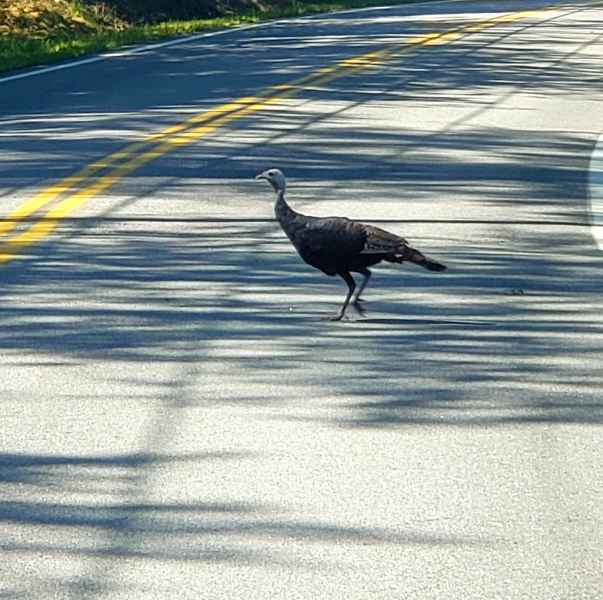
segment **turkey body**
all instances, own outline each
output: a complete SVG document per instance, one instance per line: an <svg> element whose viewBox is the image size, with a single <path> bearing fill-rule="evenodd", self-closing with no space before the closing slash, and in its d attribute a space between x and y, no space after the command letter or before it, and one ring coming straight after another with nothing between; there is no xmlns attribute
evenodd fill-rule
<svg viewBox="0 0 603 600"><path fill-rule="evenodd" d="M350 273L355 272L365 276L353 301L353 305L362 315L364 311L361 305L360 295L365 288L371 275L369 268L383 260L394 263L411 262L433 271L444 271L445 266L425 256L417 250L411 247L405 239L379 228L342 217L318 217L301 214L292 209L285 200L286 183L283 174L277 169L271 169L259 174L256 178L269 180L276 192L275 215L283 230L305 262L330 276L340 275L348 285L348 293L341 309L331 320L338 320L342 319L356 288L356 283Z"/></svg>
<svg viewBox="0 0 603 600"><path fill-rule="evenodd" d="M333 276L345 271L362 273L365 269L384 260L395 262L397 246L403 251L405 240L377 228L353 221L344 217L331 217L321 218L296 213L294 217L282 220L282 213L277 206L275 213L282 227L302 259L307 263L328 275ZM366 252L370 232L372 237L383 236L390 241L392 248L387 252Z"/></svg>

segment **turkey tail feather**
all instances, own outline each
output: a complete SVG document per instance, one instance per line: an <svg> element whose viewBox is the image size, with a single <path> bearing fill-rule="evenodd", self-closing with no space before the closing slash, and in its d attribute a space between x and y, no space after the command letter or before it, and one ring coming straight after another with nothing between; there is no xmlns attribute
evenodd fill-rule
<svg viewBox="0 0 603 600"><path fill-rule="evenodd" d="M401 253L385 260L390 260L391 262L402 263L405 261L411 262L431 271L440 272L446 270L446 266L434 260L427 257L417 250L408 246L404 246Z"/></svg>
<svg viewBox="0 0 603 600"><path fill-rule="evenodd" d="M423 257L424 261L417 264L431 271L440 272L444 271L448 268L444 265L426 257Z"/></svg>

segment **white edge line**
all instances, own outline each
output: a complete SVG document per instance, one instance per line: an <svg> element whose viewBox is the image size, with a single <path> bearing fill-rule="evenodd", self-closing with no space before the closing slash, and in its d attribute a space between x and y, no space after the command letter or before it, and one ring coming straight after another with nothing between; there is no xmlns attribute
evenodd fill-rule
<svg viewBox="0 0 603 600"><path fill-rule="evenodd" d="M113 51L90 57L34 70L5 77L0 77L0 83L26 78L78 66L105 60L112 58L118 58L146 51L184 43L204 38L250 29L264 25L269 22L230 28L218 31L201 33L157 43L140 46L120 51Z"/></svg>
<svg viewBox="0 0 603 600"><path fill-rule="evenodd" d="M592 153L589 165L589 217L592 237L600 250L603 250L603 133L598 138Z"/></svg>
<svg viewBox="0 0 603 600"><path fill-rule="evenodd" d="M313 15L309 15L297 17L291 17L286 20L296 20L318 18L330 15L341 15L382 10L386 9L410 7L420 5L429 4L427 5L448 4L463 2L476 1L474 0L415 0L417 1L400 4L393 4L378 6L373 6L361 8L336 10L323 13L318 13Z"/></svg>
<svg viewBox="0 0 603 600"><path fill-rule="evenodd" d="M146 51L181 44L200 39L269 26L275 24L294 22L304 19L314 19L335 14L346 14L399 7L405 5L385 5L379 6L328 12L311 15L266 21L249 25L234 27L212 32L201 33L157 43L140 46L120 51L113 51L86 58L37 69L0 78L0 84L70 68L114 58L119 58ZM467 0L424 0L407 4L408 7L415 5L428 4L443 4L469 1Z"/></svg>

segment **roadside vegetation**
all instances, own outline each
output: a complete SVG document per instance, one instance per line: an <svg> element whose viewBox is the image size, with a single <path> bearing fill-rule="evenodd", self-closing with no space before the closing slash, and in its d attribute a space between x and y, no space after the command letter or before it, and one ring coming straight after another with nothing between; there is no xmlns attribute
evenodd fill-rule
<svg viewBox="0 0 603 600"><path fill-rule="evenodd" d="M138 43L243 25L271 19L296 16L341 9L413 2L417 0L178 0L52 0L0 0L0 72L67 59Z"/></svg>

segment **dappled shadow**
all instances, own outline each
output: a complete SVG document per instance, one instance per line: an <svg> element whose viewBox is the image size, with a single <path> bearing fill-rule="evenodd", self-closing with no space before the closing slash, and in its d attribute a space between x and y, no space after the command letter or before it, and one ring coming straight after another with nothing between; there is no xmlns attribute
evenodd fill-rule
<svg viewBox="0 0 603 600"><path fill-rule="evenodd" d="M304 560L291 551L277 550L278 545L304 543L356 546L454 546L487 547L488 543L476 537L455 535L412 529L348 526L316 520L303 521L289 515L284 507L259 505L246 502L175 502L152 498L152 491L141 486L141 477L159 469L172 469L179 463L197 463L199 470L212 461L235 462L249 460L250 456L236 456L233 452L220 455L150 456L126 455L98 457L0 454L0 485L5 499L0 503L0 527L9 533L13 524L30 531L26 538L8 533L0 543L0 547L7 560L27 560L31 557L94 560L97 566L84 574L62 579L29 579L2 593L10 598L41 596L54 592L70 598L96 598L117 588L110 571L119 568L119 561L153 561L165 568L168 563L217 563L301 570L313 573L334 568L328 561ZM273 543L274 549L265 546L268 541Z"/></svg>
<svg viewBox="0 0 603 600"><path fill-rule="evenodd" d="M450 16L451 8L444 4L430 7L405 8L401 15L416 12L417 18L395 17L396 8L382 11L393 18L368 22L361 14L277 24L227 35L218 45L211 38L138 55L124 56L96 64L94 69L77 69L77 86L73 86L74 71L55 72L50 80L44 79L45 95L33 93L38 80L21 80L4 84L0 107L0 132L3 148L0 176L3 188L37 186L73 172L75 168L120 148L123 144L202 111L240 97L253 96L271 86L283 84L345 58L403 42L415 36L433 31L434 23L421 20L422 13L442 13L436 29L444 31L464 23L472 8L465 7L461 16ZM586 47L600 44L601 24L580 17L580 9L570 9L565 12L576 13L575 22L567 16L560 28L555 17L545 22L497 26L476 35L466 35L442 52L436 47L427 47L386 66L383 72L348 86L322 86L322 90L304 92L301 97L343 103L429 101L430 107L453 99L474 107L475 113L492 108L493 95L519 89L533 89L538 96L559 93L589 94L599 80L599 64L583 53ZM531 42L530 61L526 60L524 47ZM521 2L510 2L507 10L521 8ZM305 128L316 114L297 123ZM331 111L326 107L319 118L323 120ZM333 177L344 177L347 173L334 171ZM583 31L589 32L586 43L583 39Z"/></svg>
<svg viewBox="0 0 603 600"><path fill-rule="evenodd" d="M379 269L368 294L369 318L328 325L318 318L327 309L318 298L335 305L343 297L343 285L303 265L274 223L189 223L183 235L178 222L163 223L163 232L139 230L134 219L126 231L123 222L98 220L95 227L52 245L51 253L41 245L25 270L21 261L5 267L0 348L7 354L15 349L34 358L36 353L80 361L103 359L133 361L229 363L242 365L251 380L270 382L273 370L289 372L288 382L330 387L352 397L365 394L374 399L365 406L359 404L359 417L374 400L381 413L392 395L393 413L399 413L398 397L432 399L434 381L439 381L455 411L451 423L474 422L471 408L452 400L476 399L488 406L493 381L504 382L490 423L506 422L509 415L529 418L532 405L539 418L549 405L552 418L601 422L601 406L594 395L601 382L595 365L600 353L599 337L602 327L597 310L601 303L600 260L581 226L560 228L544 222L537 231L519 224L513 228L516 238L510 243L507 231L496 232L496 224L480 230L479 243L460 238L416 240L450 265L449 273L432 275L411 267ZM281 339L277 354L248 355L245 343ZM319 366L326 355L333 371L327 383ZM452 415L448 410L434 416L433 423L445 424ZM217 344L230 350L215 357L208 350ZM510 405L500 401L500 395L514 398ZM324 352L312 354L319 339ZM567 394L575 394L573 414ZM70 265L69 270L57 269L56 264ZM340 415L347 422L349 406ZM404 227L409 230L426 226L417 224ZM19 294L11 295L11 280ZM556 412L559 400L564 407L561 413Z"/></svg>
<svg viewBox="0 0 603 600"><path fill-rule="evenodd" d="M182 236L180 223L163 223L160 235L148 220L144 231L134 219L128 223L99 219L92 229L66 226L61 233L78 235L35 247L31 259L5 267L0 324L4 332L0 342L5 366L20 368L24 358L34 365L48 361L102 364L108 362L190 365L194 380L166 384L160 401L144 392L145 371L134 381L120 381L140 393L142 402L157 404L152 427L141 453L103 456L0 455L0 524L36 531L26 539L7 537L1 545L5 555L86 558L99 564L82 579L60 580L61 592L88 599L102 595L120 576L110 577L120 560L267 566L299 570L333 569L331 561L285 550L296 542L338 547L399 546L490 547L482 538L398 524L392 529L307 519L284 504L259 504L246 497L243 474L266 457L233 451L191 455L156 454L156 449L168 447L186 413L181 409L223 405L266 409L265 419L379 431L403 427L500 427L603 422L600 368L600 263L579 229L549 229L561 249L551 256L547 232L521 231L521 242L501 252L501 238L473 245L469 239L414 239L451 263L451 272L437 276L410 269L378 269L368 296L370 317L331 325L317 318L341 300L342 286L301 264L274 223L187 224L187 234ZM204 472L212 463L242 478L239 500L212 488L192 501L154 496L150 482L159 473ZM15 589L29 595L60 584L42 580ZM19 384L5 386L5 404ZM209 391L217 377L222 394ZM243 377L245 389L231 389Z"/></svg>
<svg viewBox="0 0 603 600"><path fill-rule="evenodd" d="M406 428L504 428L603 423L601 359L602 307L601 258L589 237L586 207L587 164L597 131L551 126L507 128L479 121L493 111L520 110L533 117L543 97L560 93L591 98L602 91L598 63L577 52L586 26L590 44L598 44L602 24L576 18L575 24L496 28L461 40L444 52L428 47L389 63L367 77L348 77L300 92L297 97L231 125L227 133L167 155L124 178L87 215L63 220L54 235L0 270L0 348L4 367L36 378L39 369L77 365L72 374L77 387L79 369L99 369L86 390L48 386L39 393L53 405L65 397L111 408L133 395L152 414L138 453L71 455L0 453L0 523L13 532L0 542L3 552L16 556L56 555L99 560L83 577L29 582L0 592L0 597L32 597L39 586L57 586L74 598L101 596L111 584L101 573L120 559L282 566L312 570L333 568L328 560L289 551L286 542L309 541L322 545L472 546L485 541L432 527L363 527L303 517L289 505L249 500L241 482L239 497L201 487L196 499L154 497L152 477L185 469L201 473L215 464L244 481L246 468L266 462L265 455L232 448L182 455L170 448L190 410L257 407L249 422L298 421L333 433L369 430L381 435ZM383 19L367 28L362 18L346 16L244 32L220 49L206 41L157 52L132 76L129 57L105 63L106 74L81 82L81 91L71 95L59 80L43 101L28 96L22 113L16 109L17 92L3 96L0 129L5 147L0 182L4 199L58 177L140 135L221 102L290 80L316 67L428 30L426 23ZM291 179L291 204L314 214L346 213L394 230L450 267L444 275L433 275L411 267L378 269L367 293L369 315L336 324L318 319L343 299L343 285L302 264L265 206L270 192L250 178L264 165L281 166ZM6 406L33 406L32 385L25 376L2 382ZM127 398L101 385L105 364L133 367L114 382ZM398 123L376 124L366 112L375 108L406 110ZM155 384L154 366L176 367L172 380ZM243 56L250 68L235 83L228 77ZM138 93L126 100L117 88L130 77ZM523 106L505 107L506 99L521 90ZM454 23L441 5L443 30ZM430 121L440 105L451 113ZM510 31L519 31L526 44L515 43ZM527 40L535 53L526 61ZM107 76L116 84L107 95Z"/></svg>

